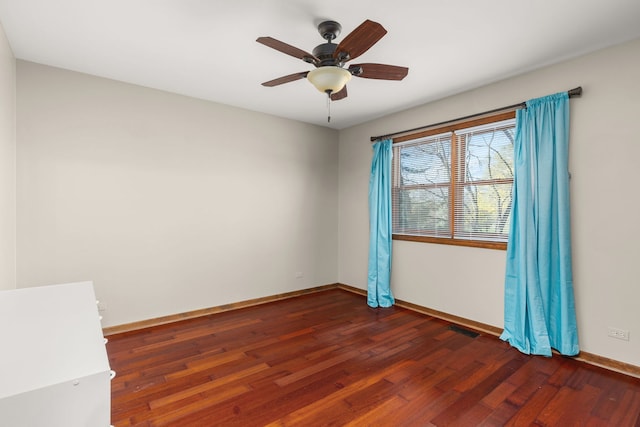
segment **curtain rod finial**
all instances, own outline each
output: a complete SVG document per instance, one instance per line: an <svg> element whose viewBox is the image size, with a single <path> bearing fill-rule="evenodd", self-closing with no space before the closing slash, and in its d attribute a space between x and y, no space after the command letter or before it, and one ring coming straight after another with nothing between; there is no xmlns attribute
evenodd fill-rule
<svg viewBox="0 0 640 427"><path fill-rule="evenodd" d="M583 95L582 94L582 87L579 86L579 87L569 90L568 93L569 97L575 96L574 97Z"/></svg>

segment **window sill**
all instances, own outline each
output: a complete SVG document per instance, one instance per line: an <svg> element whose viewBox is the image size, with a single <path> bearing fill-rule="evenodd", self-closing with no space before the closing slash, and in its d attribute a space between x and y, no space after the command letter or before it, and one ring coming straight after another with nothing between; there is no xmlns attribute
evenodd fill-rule
<svg viewBox="0 0 640 427"><path fill-rule="evenodd" d="M424 236L407 235L393 234L393 240L398 240L428 243L442 244L458 246L474 247L501 250L506 250L507 246L507 243L486 241L476 241L445 238L428 237Z"/></svg>

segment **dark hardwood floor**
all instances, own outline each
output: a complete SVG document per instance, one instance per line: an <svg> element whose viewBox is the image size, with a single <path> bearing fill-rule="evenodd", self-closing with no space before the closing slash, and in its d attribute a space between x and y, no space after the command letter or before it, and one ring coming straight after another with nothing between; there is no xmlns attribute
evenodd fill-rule
<svg viewBox="0 0 640 427"><path fill-rule="evenodd" d="M640 426L640 380L559 356L548 358L526 356L494 337L485 335L471 336L443 321L401 308L373 309L367 307L364 297L341 290L332 290L109 337L108 350L111 366L118 373L112 382L112 422L114 426L289 426L344 425L361 426Z"/></svg>

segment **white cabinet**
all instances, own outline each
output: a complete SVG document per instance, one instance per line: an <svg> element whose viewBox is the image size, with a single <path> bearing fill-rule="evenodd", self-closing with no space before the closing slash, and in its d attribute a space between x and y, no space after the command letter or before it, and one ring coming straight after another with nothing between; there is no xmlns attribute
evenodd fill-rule
<svg viewBox="0 0 640 427"><path fill-rule="evenodd" d="M108 427L110 423L110 369L99 317L92 281L12 290L0 292L0 426L26 427Z"/></svg>

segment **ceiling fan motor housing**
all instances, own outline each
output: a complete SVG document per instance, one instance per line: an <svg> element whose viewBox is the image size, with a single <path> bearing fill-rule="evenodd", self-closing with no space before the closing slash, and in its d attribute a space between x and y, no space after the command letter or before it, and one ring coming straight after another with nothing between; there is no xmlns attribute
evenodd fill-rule
<svg viewBox="0 0 640 427"><path fill-rule="evenodd" d="M318 67L325 66L333 66L338 65L336 59L333 55L338 45L331 43L327 43L321 44L315 47L312 52L314 56L321 61L317 64Z"/></svg>

